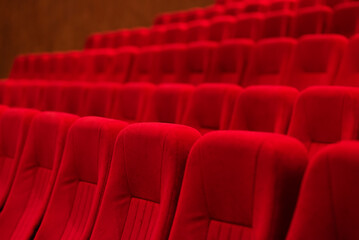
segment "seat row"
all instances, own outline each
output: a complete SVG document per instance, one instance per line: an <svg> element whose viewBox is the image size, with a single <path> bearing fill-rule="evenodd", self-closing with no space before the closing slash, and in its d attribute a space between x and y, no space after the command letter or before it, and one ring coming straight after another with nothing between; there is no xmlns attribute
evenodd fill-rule
<svg viewBox="0 0 359 240"><path fill-rule="evenodd" d="M310 157L327 144L345 140L358 139L359 109L358 101L359 93L358 88L344 87L312 87L300 93L293 88L282 86L259 86L243 89L237 86L225 84L204 84L197 87L179 84L167 84L156 86L146 83L135 83L123 85L60 84L38 83L12 83L8 82L2 86L3 95L2 104L14 107L32 108L49 111L56 111L70 113L82 116L98 116L112 118L132 123L137 122L161 122L183 124L195 128L203 134L217 130L240 130L269 132L287 134L296 138L303 142L308 149Z"/></svg>
<svg viewBox="0 0 359 240"><path fill-rule="evenodd" d="M228 40L218 44L211 42L200 42L188 45L178 44L173 44L162 47L147 47L140 50L132 48L125 48L115 51L97 51L71 52L59 54L22 55L15 60L10 79L59 80L86 82L115 82L119 83L132 82L173 83L189 83L194 85L213 82L237 84L245 87L253 85L288 85L301 90L314 85L336 85L359 86L357 63L358 59L359 34L349 40L339 35L307 35L297 40L289 38L279 38L262 40L257 43L249 40Z"/></svg>
<svg viewBox="0 0 359 240"><path fill-rule="evenodd" d="M251 14L241 14L237 16L218 16L210 20L202 20L192 21L188 23L176 23L164 25L156 25L152 28L142 28L130 30L122 30L104 33L95 33L86 40L85 49L104 48L117 48L123 46L137 46L141 47L145 46L175 43L188 43L201 40L220 41L227 39L246 38L256 40L264 38L281 37L299 37L306 34L312 34L335 33L350 37L358 32L359 4L356 2L340 4L332 10L328 7L320 6L300 9L298 12L289 11L285 11L263 14L259 13Z"/></svg>
<svg viewBox="0 0 359 240"><path fill-rule="evenodd" d="M239 5L241 9L246 10L248 9L247 5L252 5L256 6L251 9L262 11L272 11L284 9L293 9L306 7L311 6L315 6L322 5L334 7L336 5L341 3L352 2L354 1L350 0L257 0L253 1L241 0L216 0L216 5L211 6L208 8L214 8L225 9L230 8L234 6L238 6ZM181 14L180 12L174 12L174 15ZM188 11L184 11L182 13L184 14ZM188 10L190 12L194 10Z"/></svg>
<svg viewBox="0 0 359 240"><path fill-rule="evenodd" d="M325 148L310 161L299 196L299 204L295 207L301 182L308 160L305 149L301 143L292 138L277 134L236 131L217 131L201 137L197 131L186 126L160 123L140 123L127 126L126 122L95 117L80 118L70 114L1 107L0 122L1 147L0 226L0 238L5 239L167 239L175 240L186 239L220 239L257 238L271 240L284 240L290 225L288 240L312 239L337 239L334 233L352 237L359 235L355 224L344 224L351 219L351 223L357 223L357 196L354 183L357 179L359 142L344 142ZM334 207L336 214L329 214ZM339 222L335 228L327 228ZM336 201L332 202L333 195Z"/></svg>

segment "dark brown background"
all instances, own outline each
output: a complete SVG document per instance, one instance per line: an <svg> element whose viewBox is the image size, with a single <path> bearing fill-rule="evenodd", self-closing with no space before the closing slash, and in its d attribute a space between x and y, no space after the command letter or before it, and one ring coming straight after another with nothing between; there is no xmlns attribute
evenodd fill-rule
<svg viewBox="0 0 359 240"><path fill-rule="evenodd" d="M48 52L64 50L79 49L83 47L86 36L93 32L105 31L123 28L129 28L143 26L150 26L154 18L158 13L211 5L214 0L0 0L0 77L5 78L9 73L13 60L17 54L23 53L40 52Z"/></svg>

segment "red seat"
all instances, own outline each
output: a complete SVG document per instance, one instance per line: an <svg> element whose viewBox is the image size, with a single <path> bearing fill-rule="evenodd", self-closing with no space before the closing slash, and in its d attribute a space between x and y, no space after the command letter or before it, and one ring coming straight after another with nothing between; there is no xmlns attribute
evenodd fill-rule
<svg viewBox="0 0 359 240"><path fill-rule="evenodd" d="M214 51L219 45L213 42L208 42L202 41L204 42L197 42L189 44L187 49L186 60L186 67L185 65L186 76L181 83L188 83L197 85L206 81L210 68L210 63L212 62L212 58Z"/></svg>
<svg viewBox="0 0 359 240"><path fill-rule="evenodd" d="M199 20L204 18L204 9L199 7L200 8L194 8L184 12L185 16L184 17L184 22L189 22Z"/></svg>
<svg viewBox="0 0 359 240"><path fill-rule="evenodd" d="M288 38L273 38L271 39L266 39L258 41L256 46L255 46L244 78L240 85L246 86L255 85L282 85L289 70L289 69L297 43L296 39Z"/></svg>
<svg viewBox="0 0 359 240"><path fill-rule="evenodd" d="M357 33L359 33L359 2L346 2L348 3L343 3L338 5L334 7L333 24L332 28L332 32L335 33L343 35L347 37L350 37Z"/></svg>
<svg viewBox="0 0 359 240"><path fill-rule="evenodd" d="M317 34L328 33L331 28L332 18L333 12L331 8L326 6L314 6L316 7L311 7L299 9L297 13L296 17L294 21L294 36L299 37L306 34Z"/></svg>
<svg viewBox="0 0 359 240"><path fill-rule="evenodd" d="M331 85L337 74L340 61L341 62L344 51L347 44L347 40L345 37L338 35L307 35L300 38L294 56L294 61L290 70L290 74L287 80L287 84L295 87L300 90L304 89L310 86L319 85Z"/></svg>
<svg viewBox="0 0 359 240"><path fill-rule="evenodd" d="M237 17L243 14L243 12L244 4L240 2L232 2L234 3L230 3L225 6L225 15Z"/></svg>
<svg viewBox="0 0 359 240"><path fill-rule="evenodd" d="M187 46L186 44L171 44L163 46L162 50L157 52L158 56L158 62L159 66L157 78L157 82L166 83L182 82L185 77L185 66Z"/></svg>
<svg viewBox="0 0 359 240"><path fill-rule="evenodd" d="M257 0L259 1L245 1L244 3L243 12L248 13L264 13L268 11L268 3L265 1Z"/></svg>
<svg viewBox="0 0 359 240"><path fill-rule="evenodd" d="M141 47L149 45L150 29L146 28L137 28L129 30L129 34L128 41L126 45L130 46L134 46Z"/></svg>
<svg viewBox="0 0 359 240"><path fill-rule="evenodd" d="M82 83L74 82L75 83L64 84L60 85L60 87L59 92L57 96L59 96L57 102L56 111L64 112L79 115L83 106L85 99L87 88L85 88L86 84Z"/></svg>
<svg viewBox="0 0 359 240"><path fill-rule="evenodd" d="M3 239L28 239L32 238L42 218L49 200L58 171L60 164L68 129L77 118L76 116L60 113L55 113L46 112L36 115L33 119L19 164L18 170L7 201L5 206L0 215L0 237Z"/></svg>
<svg viewBox="0 0 359 240"><path fill-rule="evenodd" d="M292 35L292 31L293 23L295 15L294 12L290 11L282 11L278 12L275 12L267 13L266 17L264 21L262 38L284 37L288 37Z"/></svg>
<svg viewBox="0 0 359 240"><path fill-rule="evenodd" d="M253 131L268 132L286 134L291 118L293 106L298 94L297 90L293 88L282 86L256 86L254 87L250 87L246 89L240 94L236 101L229 129L234 130L242 130Z"/></svg>
<svg viewBox="0 0 359 240"><path fill-rule="evenodd" d="M149 122L181 123L182 121L183 115L189 99L193 93L194 87L190 85L184 84L175 84L163 84L156 87L150 100L144 117L144 121Z"/></svg>
<svg viewBox="0 0 359 240"><path fill-rule="evenodd" d="M113 58L110 65L106 67L106 81L110 82L123 83L130 81L131 74L134 63L137 58L139 51L139 49L135 47L122 47L114 52L113 54Z"/></svg>
<svg viewBox="0 0 359 240"><path fill-rule="evenodd" d="M20 107L20 106L23 102L24 81L5 81L3 85L3 89L2 104L12 107Z"/></svg>
<svg viewBox="0 0 359 240"><path fill-rule="evenodd" d="M49 203L41 223L34 239L53 239L57 238L66 239L89 239L99 207L101 203L106 183L111 161L115 140L118 134L126 125L126 123L119 121L94 117L87 117L76 121L69 131L60 169L58 175Z"/></svg>
<svg viewBox="0 0 359 240"><path fill-rule="evenodd" d="M219 42L223 40L231 37L234 33L234 26L236 22L236 21L235 17L229 16L220 16L213 18L210 23L209 36L208 40L210 41L214 41Z"/></svg>
<svg viewBox="0 0 359 240"><path fill-rule="evenodd" d="M359 239L359 231L357 227L359 223L358 215L359 211L357 204L359 197L357 188L359 165L359 151L358 153L359 146L358 142L353 142L349 141L336 144L326 148L322 151L310 162L303 180L302 188L300 192L297 206L287 239L289 240L310 239L324 239L328 240L343 239Z"/></svg>
<svg viewBox="0 0 359 240"><path fill-rule="evenodd" d="M207 82L217 82L238 84L242 80L243 76L248 64L249 58L251 54L254 44L253 40L241 39L232 39L224 41L215 49L212 60L211 68L210 72L208 76Z"/></svg>
<svg viewBox="0 0 359 240"><path fill-rule="evenodd" d="M263 27L264 21L264 15L260 13L254 14L256 13L251 13L253 14L243 14L239 15L236 21L234 28L234 32L232 38L248 38L253 40L257 40L262 34Z"/></svg>
<svg viewBox="0 0 359 240"><path fill-rule="evenodd" d="M20 79L25 76L26 66L25 67L26 61L26 56L24 55L19 55L17 56L16 56L13 62L13 63L10 74L9 73L9 78L12 79Z"/></svg>
<svg viewBox="0 0 359 240"><path fill-rule="evenodd" d="M189 43L193 42L202 41L208 40L209 36L209 22L205 20L199 20L189 23L188 22L187 38L187 42Z"/></svg>
<svg viewBox="0 0 359 240"><path fill-rule="evenodd" d="M301 92L297 100L288 134L302 141L306 145L310 157L311 157L324 147L330 144L338 142L342 140L356 139L358 135L357 128L358 116L357 112L358 106L358 99L359 93L356 88L336 87L328 87L323 86L319 87L313 87Z"/></svg>
<svg viewBox="0 0 359 240"><path fill-rule="evenodd" d="M173 240L182 239L195 239L199 240L210 239L249 239L284 240L294 211L301 180L307 163L306 151L302 144L294 139L278 134L232 131L219 131L205 135L197 141L190 153L181 191L177 209L169 239Z"/></svg>
<svg viewBox="0 0 359 240"><path fill-rule="evenodd" d="M225 11L225 8L223 6L215 5L213 6L211 6L204 9L204 18L210 20L218 16L220 16L224 15Z"/></svg>
<svg viewBox="0 0 359 240"><path fill-rule="evenodd" d="M233 110L233 106L236 98L241 90L239 86L228 84L202 84L197 87L189 101L182 123L183 124L193 127L197 129L203 134L211 131L218 130L228 129L230 118Z"/></svg>
<svg viewBox="0 0 359 240"><path fill-rule="evenodd" d="M155 25L161 25L168 24L170 21L170 14L168 13L163 13L155 17L154 24Z"/></svg>
<svg viewBox="0 0 359 240"><path fill-rule="evenodd" d="M141 50L136 57L134 61L131 73L130 82L146 82L157 83L158 79L159 61L158 56L159 56L158 52L162 49L158 46L148 46L150 47L145 47L141 49Z"/></svg>
<svg viewBox="0 0 359 240"><path fill-rule="evenodd" d="M270 2L268 7L268 11L275 11L292 10L296 10L297 8L298 1L296 0L274 0Z"/></svg>
<svg viewBox="0 0 359 240"><path fill-rule="evenodd" d="M0 159L1 163L0 172L0 208L2 209L6 202L18 167L19 161L22 155L23 151L23 146L26 139L29 127L34 116L40 112L33 110L17 108L10 108L6 110L2 107L0 109L1 113L0 118L0 142L1 146L0 153Z"/></svg>
<svg viewBox="0 0 359 240"><path fill-rule="evenodd" d="M354 86L357 87L359 86L359 71L358 64L357 64L359 60L359 35L355 35L355 36L351 38L345 51L345 53L341 62L338 74L333 84L334 85Z"/></svg>
<svg viewBox="0 0 359 240"><path fill-rule="evenodd" d="M129 239L133 237L137 239L146 239L148 235L155 239L167 239L170 231L176 208L187 157L192 145L200 135L197 131L186 126L156 123L132 124L120 133L116 144L107 186L97 220L95 224L91 239Z"/></svg>
<svg viewBox="0 0 359 240"><path fill-rule="evenodd" d="M183 43L186 43L187 39L187 25L183 23L179 23L175 24L167 25L164 34L164 39L162 43L163 44Z"/></svg>
<svg viewBox="0 0 359 240"><path fill-rule="evenodd" d="M167 29L165 25L156 25L150 30L149 41L149 45L160 45L164 44L165 40L165 35L166 29Z"/></svg>
<svg viewBox="0 0 359 240"><path fill-rule="evenodd" d="M150 98L155 88L153 84L147 83L130 83L120 86L120 85L115 88L114 98L109 110L107 111L110 115L108 117L125 121L132 123L133 122L138 122L142 120Z"/></svg>

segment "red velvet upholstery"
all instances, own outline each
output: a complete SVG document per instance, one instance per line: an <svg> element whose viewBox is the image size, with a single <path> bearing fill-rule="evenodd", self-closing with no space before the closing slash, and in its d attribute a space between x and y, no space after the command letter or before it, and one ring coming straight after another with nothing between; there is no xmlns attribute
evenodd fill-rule
<svg viewBox="0 0 359 240"><path fill-rule="evenodd" d="M356 139L358 135L358 102L359 92L356 88L344 87L312 87L300 93L295 106L290 128L288 133L289 135L297 138L305 144L311 157L326 145L338 142L342 140Z"/></svg>
<svg viewBox="0 0 359 240"><path fill-rule="evenodd" d="M292 35L291 30L293 25L294 17L294 12L290 11L282 11L278 12L275 12L267 13L264 23L263 30L262 38L284 37L288 37Z"/></svg>
<svg viewBox="0 0 359 240"><path fill-rule="evenodd" d="M286 134L291 119L293 106L298 94L297 90L293 88L281 86L257 86L245 89L239 96L236 101L231 122L229 129L236 130L236 129L241 130L256 131L277 133Z"/></svg>
<svg viewBox="0 0 359 240"><path fill-rule="evenodd" d="M234 29L233 38L248 38L253 40L257 40L262 35L264 20L264 15L260 13L253 13L249 14L240 14L237 18Z"/></svg>
<svg viewBox="0 0 359 240"><path fill-rule="evenodd" d="M141 49L134 62L130 79L130 82L150 82L155 83L159 80L157 78L158 70L158 65L159 61L158 56L159 56L158 52L162 49L158 46L151 46L149 47L145 47Z"/></svg>
<svg viewBox="0 0 359 240"><path fill-rule="evenodd" d="M187 42L192 43L190 42L204 41L208 39L209 37L209 22L205 20L197 20L199 21L195 21L188 24L187 37Z"/></svg>
<svg viewBox="0 0 359 240"><path fill-rule="evenodd" d="M231 117L234 105L235 100L241 90L242 89L238 86L230 84L223 84L204 84L197 86L192 96L189 101L182 123L193 127L199 130L202 134L206 133L210 131L217 130L228 129L229 122Z"/></svg>
<svg viewBox="0 0 359 240"><path fill-rule="evenodd" d="M88 239L91 233L106 184L114 146L115 140L120 130L126 126L125 122L94 117L87 117L76 121L70 129L57 179L46 211L40 226L36 234L35 239Z"/></svg>
<svg viewBox="0 0 359 240"><path fill-rule="evenodd" d="M239 84L243 77L245 71L248 64L250 54L251 54L254 43L252 40L242 39L233 39L224 41L215 49L212 60L212 64L210 69L210 73L208 76L207 82L217 82Z"/></svg>
<svg viewBox="0 0 359 240"><path fill-rule="evenodd" d="M157 52L158 56L158 62L159 66L157 78L156 82L167 83L182 82L185 77L186 77L185 72L185 65L187 46L186 44L171 44L163 46L162 50Z"/></svg>
<svg viewBox="0 0 359 240"><path fill-rule="evenodd" d="M268 11L275 11L292 10L296 10L297 8L298 1L296 0L273 0L269 2Z"/></svg>
<svg viewBox="0 0 359 240"><path fill-rule="evenodd" d="M294 20L294 24L293 28L295 37L299 37L306 34L315 34L328 33L331 28L332 18L333 12L331 8L326 6L314 6L316 7L311 7L299 9Z"/></svg>
<svg viewBox="0 0 359 240"><path fill-rule="evenodd" d="M187 25L183 23L176 23L178 24L173 24L166 26L166 29L164 33L164 37L163 44L183 43L186 43L187 39Z"/></svg>
<svg viewBox="0 0 359 240"><path fill-rule="evenodd" d="M200 135L197 131L186 126L156 123L132 124L121 132L117 140L107 186L91 239L128 239L132 238L141 239L168 239L169 234L176 208L187 157L192 145Z"/></svg>
<svg viewBox="0 0 359 240"><path fill-rule="evenodd" d="M358 142L345 141L326 148L311 161L304 177L302 186L299 197L298 203L290 229L287 240L312 239L324 239L328 240L343 239L359 239L358 219L359 211L357 205L359 196L356 184L358 181L359 161Z"/></svg>
<svg viewBox="0 0 359 240"><path fill-rule="evenodd" d="M306 151L302 144L295 140L286 136L273 134L235 131L220 131L207 134L198 141L192 149L189 157L178 205L169 240L190 239L202 240L207 239L241 239L245 240L254 239L280 240L285 238L295 206L300 184L307 162Z"/></svg>
<svg viewBox="0 0 359 240"><path fill-rule="evenodd" d="M347 44L347 40L345 37L338 35L307 35L300 38L298 42L292 67L290 70L290 75L287 80L287 84L301 90L313 85L331 85L335 78L338 71L339 64L342 58L344 50Z"/></svg>
<svg viewBox="0 0 359 240"><path fill-rule="evenodd" d="M333 24L332 31L339 34L343 35L347 37L350 37L357 33L359 33L359 3L357 2L347 2L338 5L334 7Z"/></svg>
<svg viewBox="0 0 359 240"><path fill-rule="evenodd" d="M297 43L296 39L286 38L274 38L272 39L266 39L258 41L254 48L253 53L251 58L244 78L240 85L246 86L255 85L282 85L285 80L288 73L289 69Z"/></svg>
<svg viewBox="0 0 359 240"><path fill-rule="evenodd" d="M114 53L114 58L111 65L106 67L107 71L106 72L107 78L106 76L106 81L109 81L119 83L124 83L130 81L130 78L131 70L133 66L134 62L137 57L139 50L138 48L134 47L122 47Z"/></svg>
<svg viewBox="0 0 359 240"><path fill-rule="evenodd" d="M216 43L207 41L202 41L198 42L192 43L188 46L186 57L186 76L181 83L188 83L197 85L206 81L208 73L209 73L210 65L214 51L218 46Z"/></svg>
<svg viewBox="0 0 359 240"><path fill-rule="evenodd" d="M24 109L18 108L10 108L5 110L2 106L0 109L1 112L0 117L0 159L1 163L0 174L0 208L3 208L6 201L12 185L18 167L19 161L22 155L23 151L23 146L26 139L29 127L33 118L39 112L35 110Z"/></svg>
<svg viewBox="0 0 359 240"><path fill-rule="evenodd" d="M31 239L42 218L49 200L61 160L68 129L77 118L76 116L60 113L45 112L35 116L30 127L28 135L21 158L16 176L7 201L4 208L0 214L0 238L5 239Z"/></svg>
<svg viewBox="0 0 359 240"><path fill-rule="evenodd" d="M115 88L114 98L109 110L108 109L109 116L108 117L125 121L130 122L137 122L142 120L150 98L155 88L153 84L147 83L129 83Z"/></svg>
<svg viewBox="0 0 359 240"><path fill-rule="evenodd" d="M234 30L234 26L236 22L236 18L231 16L217 16L211 20L210 25L209 32L209 36L208 40L210 41L214 41L219 42L227 38L230 38L233 34Z"/></svg>
<svg viewBox="0 0 359 240"><path fill-rule="evenodd" d="M351 38L349 42L342 60L340 66L338 74L333 84L335 85L339 85L352 86L359 87L359 71L358 64L357 64L359 60L359 35L356 35Z"/></svg>
<svg viewBox="0 0 359 240"><path fill-rule="evenodd" d="M181 123L184 113L186 107L189 99L193 93L194 87L190 85L180 84L164 84L157 86L147 107L145 117L144 115L144 121L151 122L179 123Z"/></svg>
<svg viewBox="0 0 359 240"><path fill-rule="evenodd" d="M75 82L73 83L63 84L60 86L59 93L59 99L57 103L56 111L64 112L78 115L81 113L81 109L83 106L85 99L87 88L85 88L86 84L84 83L79 82Z"/></svg>

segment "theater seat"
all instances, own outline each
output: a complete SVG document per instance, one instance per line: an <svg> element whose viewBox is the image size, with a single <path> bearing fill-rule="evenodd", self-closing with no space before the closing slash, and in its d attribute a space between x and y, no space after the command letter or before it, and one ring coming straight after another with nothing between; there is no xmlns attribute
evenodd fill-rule
<svg viewBox="0 0 359 240"><path fill-rule="evenodd" d="M199 20L204 18L204 9L200 7L196 7L198 8L193 8L184 12L185 16L184 17L184 21L187 23L194 21Z"/></svg>
<svg viewBox="0 0 359 240"><path fill-rule="evenodd" d="M156 82L161 83L171 83L182 82L186 76L185 71L185 65L187 48L187 44L169 44L163 46L161 50L156 53L158 58L158 62L159 66Z"/></svg>
<svg viewBox="0 0 359 240"><path fill-rule="evenodd" d="M256 86L254 87L250 87L246 89L241 93L239 95L235 103L232 117L229 129L232 130L242 130L286 134L291 119L293 106L299 92L294 88L282 86Z"/></svg>
<svg viewBox="0 0 359 240"><path fill-rule="evenodd" d="M202 84L197 87L189 101L182 123L195 128L203 134L211 131L218 130L228 129L230 118L235 100L241 90L241 87L231 84L227 84L214 83L210 84Z"/></svg>
<svg viewBox="0 0 359 240"><path fill-rule="evenodd" d="M210 69L210 64L212 60L213 54L218 45L217 43L206 41L201 41L199 42L192 43L188 45L186 56L186 61L185 72L186 76L183 79L182 83L188 83L196 85L205 82Z"/></svg>
<svg viewBox="0 0 359 240"><path fill-rule="evenodd" d="M254 44L253 40L245 39L230 39L222 42L214 51L209 75L208 74L207 82L231 83L235 84L239 84L242 79L250 58Z"/></svg>
<svg viewBox="0 0 359 240"><path fill-rule="evenodd" d="M234 28L233 38L246 38L254 40L256 40L260 38L262 34L264 21L264 15L260 13L252 13L250 14L240 14L237 18Z"/></svg>
<svg viewBox="0 0 359 240"><path fill-rule="evenodd" d="M76 116L62 113L43 112L35 116L30 127L28 135L21 158L16 176L7 201L4 208L0 214L0 238L5 239L31 239L42 218L50 197L52 190L58 171L62 156L68 129L77 118Z"/></svg>
<svg viewBox="0 0 359 240"><path fill-rule="evenodd" d="M86 51L84 55L83 60L85 62L84 71L82 78L83 81L92 82L102 82L107 81L108 75L107 77L107 72L108 70L114 62L115 51L111 49L100 49L98 50Z"/></svg>
<svg viewBox="0 0 359 240"><path fill-rule="evenodd" d="M115 140L118 134L126 125L126 123L119 121L94 117L87 117L76 121L72 126L68 135L61 165L56 182L43 219L34 239L89 239L100 204L102 200L104 188L106 184L114 146Z"/></svg>
<svg viewBox="0 0 359 240"><path fill-rule="evenodd" d="M187 25L183 23L178 23L174 24L166 25L163 37L163 41L162 44L184 43L186 43L187 39Z"/></svg>
<svg viewBox="0 0 359 240"><path fill-rule="evenodd" d="M324 147L331 144L344 140L356 139L358 135L357 123L358 121L358 99L359 93L356 88L344 87L333 87L320 86L316 87L312 87L300 93L295 106L291 123L288 133L289 135L298 139L304 143L308 150L309 156L311 157Z"/></svg>
<svg viewBox="0 0 359 240"><path fill-rule="evenodd" d="M231 16L217 16L211 20L210 25L209 32L209 36L208 40L211 41L220 42L225 39L229 38L234 35L233 34L234 27L236 20L236 18Z"/></svg>
<svg viewBox="0 0 359 240"><path fill-rule="evenodd" d="M114 54L112 62L109 66L106 67L106 81L120 83L125 83L130 81L131 73L135 60L138 56L139 50L137 47L122 47L114 52Z"/></svg>
<svg viewBox="0 0 359 240"><path fill-rule="evenodd" d="M157 83L158 80L157 76L158 76L159 61L158 56L159 56L158 52L162 49L158 46L148 46L150 47L145 47L141 49L135 59L133 65L130 78L130 82L144 82Z"/></svg>
<svg viewBox="0 0 359 240"><path fill-rule="evenodd" d="M23 148L31 122L34 116L40 112L34 110L18 108L14 108L4 109L2 106L0 109L0 143L1 147L0 152L0 159L1 163L0 174L0 208L2 209L4 206L8 197L18 166L21 157L23 152Z"/></svg>
<svg viewBox="0 0 359 240"><path fill-rule="evenodd" d="M145 239L150 236L154 239L167 239L172 225L188 154L192 145L200 135L196 130L185 126L159 123L143 123L131 125L121 132L117 140L107 186L91 239Z"/></svg>
<svg viewBox="0 0 359 240"><path fill-rule="evenodd" d="M22 78L25 74L26 66L25 67L26 61L26 56L24 55L20 55L16 56L13 62L13 64L9 75L9 79L18 79Z"/></svg>
<svg viewBox="0 0 359 240"><path fill-rule="evenodd" d="M340 4L339 4L332 9L334 10L333 21L332 32L335 33L343 35L347 37L350 37L357 33L359 33L359 3L354 1L352 2L347 2Z"/></svg>
<svg viewBox="0 0 359 240"><path fill-rule="evenodd" d="M69 113L79 115L81 114L81 109L83 106L85 99L86 94L88 90L87 86L89 86L85 83L81 82L73 82L75 83L62 84L58 90L59 91L58 96L57 105L55 110L57 111Z"/></svg>
<svg viewBox="0 0 359 240"><path fill-rule="evenodd" d="M285 82L297 43L296 39L288 38L273 38L271 39L265 39L258 41L253 50L249 64L243 80L241 83L241 85L246 87L252 85L281 85Z"/></svg>
<svg viewBox="0 0 359 240"><path fill-rule="evenodd" d="M359 223L358 215L359 211L357 204L359 197L357 188L359 165L359 146L358 142L345 141L323 149L309 164L308 168L304 177L303 182L298 201L298 203L290 229L287 240L314 239L324 239L328 240L343 239L359 239L359 231L357 227Z"/></svg>
<svg viewBox="0 0 359 240"><path fill-rule="evenodd" d="M167 24L169 23L170 15L169 13L163 13L155 17L154 24L155 25L160 25Z"/></svg>
<svg viewBox="0 0 359 240"><path fill-rule="evenodd" d="M236 131L219 131L205 135L197 141L190 153L177 209L169 240L190 239L196 240L215 239L221 240L228 239L251 239L284 240L295 206L300 184L307 162L305 148L296 140L286 136L274 134Z"/></svg>
<svg viewBox="0 0 359 240"><path fill-rule="evenodd" d="M269 12L274 11L292 10L296 10L297 8L298 1L296 0L274 0L269 3L268 10Z"/></svg>
<svg viewBox="0 0 359 240"><path fill-rule="evenodd" d="M208 40L209 36L209 27L210 25L208 21L206 20L197 20L199 21L194 21L190 23L188 23L187 36L187 41L188 43L200 41L204 41Z"/></svg>
<svg viewBox="0 0 359 240"><path fill-rule="evenodd" d="M114 97L111 105L108 111L109 115L108 117L132 123L134 122L138 122L142 120L150 98L155 88L154 84L146 83L128 83L130 84L119 85L115 88Z"/></svg>
<svg viewBox="0 0 359 240"><path fill-rule="evenodd" d="M294 18L295 15L293 11L280 11L278 12L273 12L267 13L264 22L263 29L262 38L285 37L290 37L292 33L292 30Z"/></svg>
<svg viewBox="0 0 359 240"><path fill-rule="evenodd" d="M359 85L359 68L357 67L359 59L358 57L359 55L359 35L355 35L350 39L341 62L338 74L333 84L334 85L340 85L358 87Z"/></svg>
<svg viewBox="0 0 359 240"><path fill-rule="evenodd" d="M208 20L210 20L218 16L220 16L224 15L225 11L225 8L223 6L217 5L212 5L214 6L210 6L204 9L204 18Z"/></svg>
<svg viewBox="0 0 359 240"><path fill-rule="evenodd" d="M181 123L185 109L192 94L195 88L193 86L185 84L175 84L162 84L157 87L154 91L149 102L144 119L145 122L153 122L176 123Z"/></svg>
<svg viewBox="0 0 359 240"><path fill-rule="evenodd" d="M329 33L331 28L333 11L330 7L324 6L315 6L306 8L298 9L296 16L294 20L294 24L293 29L295 37L299 37L306 34L316 34Z"/></svg>
<svg viewBox="0 0 359 240"><path fill-rule="evenodd" d="M307 35L300 38L295 52L294 61L290 71L290 75L286 81L288 85L295 87L300 90L302 90L310 86L321 85L331 85L333 82L338 72L339 64L342 58L345 48L347 45L347 40L344 36L328 34L329 35Z"/></svg>

